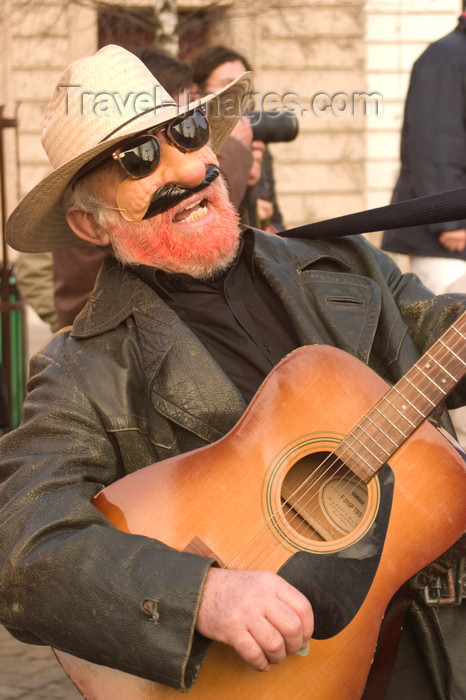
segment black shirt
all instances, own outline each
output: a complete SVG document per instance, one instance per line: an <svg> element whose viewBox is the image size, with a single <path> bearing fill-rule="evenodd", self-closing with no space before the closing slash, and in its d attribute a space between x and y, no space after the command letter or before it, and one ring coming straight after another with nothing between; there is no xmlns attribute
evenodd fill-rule
<svg viewBox="0 0 466 700"><path fill-rule="evenodd" d="M239 254L233 264L228 270L212 280L202 281L185 274L168 273L149 266L136 266L133 271L154 289L177 314L199 339L241 392L246 401L250 401L265 377L279 360L299 344L293 328L280 300L260 273L253 267L253 235L246 230L243 235Z"/></svg>

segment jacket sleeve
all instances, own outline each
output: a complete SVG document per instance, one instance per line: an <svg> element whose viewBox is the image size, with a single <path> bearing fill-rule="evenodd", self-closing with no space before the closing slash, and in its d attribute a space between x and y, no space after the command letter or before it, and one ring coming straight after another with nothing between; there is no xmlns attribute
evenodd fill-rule
<svg viewBox="0 0 466 700"><path fill-rule="evenodd" d="M106 254L106 250L91 244L64 249L60 249L53 252L53 292L57 318L58 328L63 328L74 323L75 318L84 307L90 298L99 270Z"/></svg>
<svg viewBox="0 0 466 700"><path fill-rule="evenodd" d="M194 631L194 625L204 582L212 560L174 550L155 540L118 531L91 503L91 498L102 488L124 475L118 450L104 429L99 416L81 391L68 363L43 354L35 358L21 426L0 440L0 621L22 641L50 645L62 651L181 689L187 689L193 684L208 648L208 642ZM142 604L144 600L154 601L157 616L145 614ZM51 346L64 345L62 333L53 339ZM63 357L63 347L59 347L54 357Z"/></svg>
<svg viewBox="0 0 466 700"><path fill-rule="evenodd" d="M396 320L398 312L405 329L400 336L400 356L403 355L403 360L400 364L403 369L403 375L414 363L420 354L426 353L433 344L466 310L466 296L462 294L445 294L436 296L422 284L418 277L411 273L403 273L389 256L379 249L372 247L379 268L383 276L383 281L378 281L382 289L383 298L381 323L393 334L397 324ZM446 399L446 406L450 409L457 408L466 404L466 377L464 377Z"/></svg>
<svg viewBox="0 0 466 700"><path fill-rule="evenodd" d="M20 253L15 262L16 281L21 295L25 302L30 305L41 319L50 326L52 332L58 331L59 327L53 296L53 262L51 253Z"/></svg>

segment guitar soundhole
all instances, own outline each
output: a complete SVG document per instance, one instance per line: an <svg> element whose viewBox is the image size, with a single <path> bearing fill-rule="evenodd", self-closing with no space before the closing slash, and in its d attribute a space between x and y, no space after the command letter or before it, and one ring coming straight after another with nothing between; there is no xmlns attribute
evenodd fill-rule
<svg viewBox="0 0 466 700"><path fill-rule="evenodd" d="M303 457L293 465L284 478L281 491L282 511L287 523L298 535L307 539L322 541L332 541L346 536L358 527L366 511L368 502L368 490L366 485L348 468L338 459L323 452L318 452Z"/></svg>

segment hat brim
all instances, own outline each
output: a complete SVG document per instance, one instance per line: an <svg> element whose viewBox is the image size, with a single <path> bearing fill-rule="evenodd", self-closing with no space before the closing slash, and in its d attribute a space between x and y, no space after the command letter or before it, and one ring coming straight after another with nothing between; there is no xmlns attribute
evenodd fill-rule
<svg viewBox="0 0 466 700"><path fill-rule="evenodd" d="M218 92L182 106L171 106L158 113L142 114L116 133L113 138L106 140L51 172L26 195L9 217L6 226L6 242L17 251L34 253L45 252L81 245L84 243L68 226L62 201L64 192L77 173L89 162L124 139L163 124L200 105L205 105L211 128L211 146L213 151L217 153L240 117L243 100L252 90L252 74L248 71ZM222 107L220 99L228 96L229 106Z"/></svg>

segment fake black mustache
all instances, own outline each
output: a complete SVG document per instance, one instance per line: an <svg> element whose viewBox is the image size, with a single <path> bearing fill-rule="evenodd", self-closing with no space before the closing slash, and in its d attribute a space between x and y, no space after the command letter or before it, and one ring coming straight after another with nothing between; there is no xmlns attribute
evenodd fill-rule
<svg viewBox="0 0 466 700"><path fill-rule="evenodd" d="M218 167L213 165L206 166L206 174L204 179L196 188L183 188L176 185L165 185L155 192L143 219L147 219L164 212L203 189L212 183L220 174Z"/></svg>

